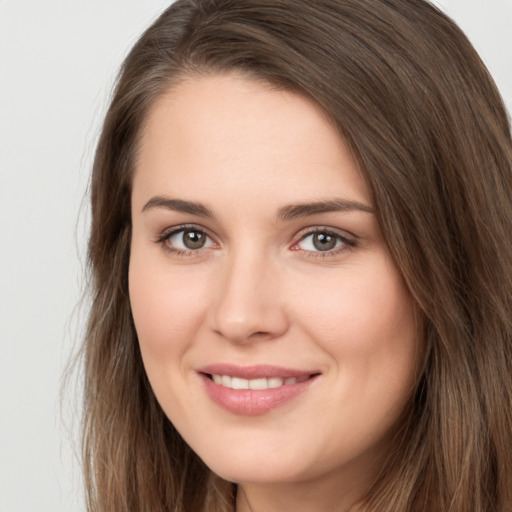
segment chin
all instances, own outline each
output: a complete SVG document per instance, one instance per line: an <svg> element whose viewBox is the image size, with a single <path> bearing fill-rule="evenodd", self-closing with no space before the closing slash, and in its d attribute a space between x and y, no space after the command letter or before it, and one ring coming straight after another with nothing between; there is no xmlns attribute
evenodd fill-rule
<svg viewBox="0 0 512 512"><path fill-rule="evenodd" d="M312 468L316 468L315 473L320 468L313 461L307 462L300 449L286 453L281 449L255 449L253 445L248 451L232 450L226 450L222 455L209 453L202 458L206 465L216 474L225 480L236 483L270 484L291 483L303 481L320 476L312 474Z"/></svg>
<svg viewBox="0 0 512 512"><path fill-rule="evenodd" d="M247 484L247 483L264 485L271 484L295 483L306 479L305 475L295 469L287 468L270 464L261 464L256 467L250 464L243 464L238 466L230 465L219 465L209 466L212 471L223 479L230 482L241 484Z"/></svg>

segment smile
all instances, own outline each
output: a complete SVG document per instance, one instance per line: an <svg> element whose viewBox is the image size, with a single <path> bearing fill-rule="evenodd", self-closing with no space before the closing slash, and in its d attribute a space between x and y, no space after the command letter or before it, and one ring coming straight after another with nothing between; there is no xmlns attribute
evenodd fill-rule
<svg viewBox="0 0 512 512"><path fill-rule="evenodd" d="M305 381L310 377L309 375L296 378L297 377L289 377L285 378L275 377L247 379L225 375L220 375L214 374L210 376L215 383L224 387L236 390L244 390L248 389L253 390L262 390L278 388L282 386L291 385Z"/></svg>
<svg viewBox="0 0 512 512"><path fill-rule="evenodd" d="M312 384L321 376L320 372L312 372L265 365L247 367L224 364L217 364L202 368L198 372L202 381L207 395L216 405L229 412L237 415L252 416L264 414L285 404L297 398L307 392Z"/></svg>

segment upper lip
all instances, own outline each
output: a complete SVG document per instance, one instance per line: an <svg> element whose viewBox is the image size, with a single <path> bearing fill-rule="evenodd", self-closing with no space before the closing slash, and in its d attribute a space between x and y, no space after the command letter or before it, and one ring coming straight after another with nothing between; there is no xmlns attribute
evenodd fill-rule
<svg viewBox="0 0 512 512"><path fill-rule="evenodd" d="M315 371L296 369L283 367L272 365L259 365L243 366L225 363L218 363L201 367L196 370L200 373L212 375L223 375L245 379L270 378L274 377L281 378L298 378L313 375L320 373L319 371Z"/></svg>

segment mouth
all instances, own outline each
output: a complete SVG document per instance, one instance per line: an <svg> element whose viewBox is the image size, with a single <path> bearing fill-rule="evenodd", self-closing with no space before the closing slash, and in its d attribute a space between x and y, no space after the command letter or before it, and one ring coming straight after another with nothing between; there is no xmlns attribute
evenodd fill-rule
<svg viewBox="0 0 512 512"><path fill-rule="evenodd" d="M261 415L286 403L307 392L311 386L322 374L317 371L307 371L264 365L247 367L223 364L219 364L201 368L198 372L204 384L207 394L211 400L223 409L235 414L248 416Z"/></svg>

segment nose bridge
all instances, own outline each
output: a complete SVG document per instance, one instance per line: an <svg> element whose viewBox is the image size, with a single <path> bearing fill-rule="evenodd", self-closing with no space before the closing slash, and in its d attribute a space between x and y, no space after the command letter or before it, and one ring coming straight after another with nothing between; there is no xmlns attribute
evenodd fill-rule
<svg viewBox="0 0 512 512"><path fill-rule="evenodd" d="M246 247L233 252L224 263L224 267L218 278L218 292L213 309L214 330L219 334L232 341L240 343L246 342L256 339L273 339L283 334L287 328L287 320L284 305L280 299L278 273L275 263L272 259Z"/></svg>

